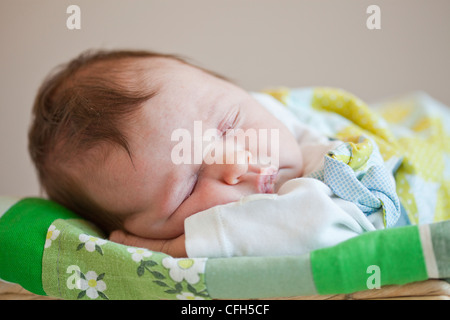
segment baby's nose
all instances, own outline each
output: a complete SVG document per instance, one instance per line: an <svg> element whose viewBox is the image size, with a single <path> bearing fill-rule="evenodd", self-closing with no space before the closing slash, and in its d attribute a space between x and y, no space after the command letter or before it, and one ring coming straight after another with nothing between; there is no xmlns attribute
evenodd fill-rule
<svg viewBox="0 0 450 320"><path fill-rule="evenodd" d="M233 159L227 158L225 163L223 166L223 179L227 184L232 185L239 183L239 178L244 175L248 172L250 167L249 163L251 162L251 157L252 157L250 152L244 150L240 150L235 152Z"/></svg>

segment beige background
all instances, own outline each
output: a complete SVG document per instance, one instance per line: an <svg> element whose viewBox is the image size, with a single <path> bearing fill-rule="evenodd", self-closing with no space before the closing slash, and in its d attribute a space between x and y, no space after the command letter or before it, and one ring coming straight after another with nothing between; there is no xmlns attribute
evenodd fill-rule
<svg viewBox="0 0 450 320"><path fill-rule="evenodd" d="M450 106L450 0L182 0L0 0L0 37L1 41L0 60L0 195L37 195L39 190L34 171L27 152L27 130L30 119L30 109L38 86L50 69L89 48L136 48L183 54L204 67L212 69L235 80L248 90L256 90L275 85L294 86L324 85L341 87L354 93L369 102L416 90L423 90ZM368 30L366 26L366 9L372 3L381 7L381 30ZM72 3L81 7L81 30L66 29L67 8Z"/></svg>

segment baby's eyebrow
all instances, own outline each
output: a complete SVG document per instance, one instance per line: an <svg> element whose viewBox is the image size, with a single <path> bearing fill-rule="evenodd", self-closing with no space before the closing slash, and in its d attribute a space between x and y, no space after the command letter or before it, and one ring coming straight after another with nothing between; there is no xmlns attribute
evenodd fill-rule
<svg viewBox="0 0 450 320"><path fill-rule="evenodd" d="M226 113L226 108L221 108L222 104L221 103L226 97L226 93L222 93L217 95L213 98L209 98L209 106L210 106L207 111L206 119L213 119L216 117L223 118L227 112Z"/></svg>

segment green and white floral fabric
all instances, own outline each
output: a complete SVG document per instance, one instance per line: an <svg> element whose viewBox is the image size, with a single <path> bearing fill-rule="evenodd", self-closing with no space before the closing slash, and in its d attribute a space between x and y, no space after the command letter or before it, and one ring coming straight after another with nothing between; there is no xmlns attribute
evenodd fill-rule
<svg viewBox="0 0 450 320"><path fill-rule="evenodd" d="M110 299L110 295L115 299L126 299L132 297L145 297L151 299L202 299L209 298L204 281L204 276L206 259L176 259L158 252L154 252L144 249L124 246L102 239L102 235L86 222L82 220L72 220L56 219L49 228L46 238L54 238L49 246L45 247L43 255L43 260L50 262L43 265L43 290L70 299ZM126 275L126 281L116 281Z"/></svg>

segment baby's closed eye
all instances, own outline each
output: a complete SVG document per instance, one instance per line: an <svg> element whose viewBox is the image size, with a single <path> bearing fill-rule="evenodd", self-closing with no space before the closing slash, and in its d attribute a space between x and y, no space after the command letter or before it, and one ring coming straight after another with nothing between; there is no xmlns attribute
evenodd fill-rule
<svg viewBox="0 0 450 320"><path fill-rule="evenodd" d="M236 128L239 122L240 118L240 111L241 110L238 109L234 110L230 113L228 113L224 120L219 124L218 129L221 134L221 136L226 136L226 135L231 132L229 131Z"/></svg>

